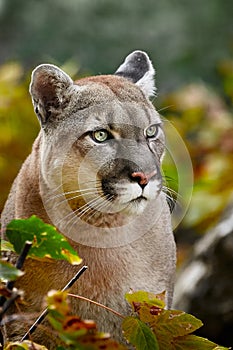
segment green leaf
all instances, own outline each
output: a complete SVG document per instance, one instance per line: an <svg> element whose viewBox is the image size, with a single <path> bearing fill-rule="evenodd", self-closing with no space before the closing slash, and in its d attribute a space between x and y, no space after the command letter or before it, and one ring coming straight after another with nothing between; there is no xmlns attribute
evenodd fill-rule
<svg viewBox="0 0 233 350"><path fill-rule="evenodd" d="M12 265L11 264L4 261L0 261L0 280L4 281L9 280L7 281L12 281L16 280L16 279L24 274L22 271L16 268Z"/></svg>
<svg viewBox="0 0 233 350"><path fill-rule="evenodd" d="M13 245L16 252L19 254L22 250L26 240L32 241L33 243L28 255L28 256L32 257L41 258L49 258L61 260L66 260L74 265L80 264L82 260L80 258L77 253L70 245L63 235L58 232L54 226L45 223L40 219L35 216L33 216L27 219L18 219L11 221L8 225L6 229L6 234L8 238Z"/></svg>
<svg viewBox="0 0 233 350"><path fill-rule="evenodd" d="M1 251L7 251L11 252L14 251L14 247L13 246L9 241L1 240L0 239L1 247Z"/></svg>
<svg viewBox="0 0 233 350"><path fill-rule="evenodd" d="M123 321L122 326L123 332L126 339L139 350L158 350L159 346L155 335L149 327L144 323L137 318L135 317L126 317Z"/></svg>
<svg viewBox="0 0 233 350"><path fill-rule="evenodd" d="M170 349L177 350L223 350L227 350L228 348L216 346L218 345L214 343L205 338L200 337L193 335L187 335L187 336L175 338L173 342L173 347Z"/></svg>

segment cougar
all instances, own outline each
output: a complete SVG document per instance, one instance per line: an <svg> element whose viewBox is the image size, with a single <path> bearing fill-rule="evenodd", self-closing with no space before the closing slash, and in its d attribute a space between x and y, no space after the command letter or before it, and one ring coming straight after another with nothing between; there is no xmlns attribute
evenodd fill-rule
<svg viewBox="0 0 233 350"><path fill-rule="evenodd" d="M123 296L131 290L142 290L158 293L166 290L166 305L170 309L172 300L176 259L176 252L171 223L171 217L163 187L163 179L160 168L165 150L165 138L160 116L148 98L155 94L154 68L147 54L141 51L135 51L127 56L114 75L103 75L88 77L75 81L59 68L50 64L39 65L33 72L30 87L33 106L41 126L41 130L33 146L31 153L24 163L13 185L2 214L2 226L5 227L13 218L27 218L34 214L46 222L55 226L59 232L64 234L89 268L72 288L72 292L108 306L124 315L130 314L129 307ZM25 274L17 280L16 286L24 291L26 303L21 307L24 312L40 313L44 306L43 301L48 291L55 289L62 289L78 270L65 261L41 261L28 258L24 266ZM84 301L71 299L72 311L85 319L94 319L100 331L110 332L115 339L122 340L121 319L108 311ZM24 335L30 325L12 321L5 331L5 339L18 340ZM56 345L41 328L31 335L33 340L47 346L50 350Z"/></svg>

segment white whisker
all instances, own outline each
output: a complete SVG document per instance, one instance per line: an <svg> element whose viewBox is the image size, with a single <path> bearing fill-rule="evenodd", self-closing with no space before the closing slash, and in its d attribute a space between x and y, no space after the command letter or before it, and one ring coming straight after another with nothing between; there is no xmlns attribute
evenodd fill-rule
<svg viewBox="0 0 233 350"><path fill-rule="evenodd" d="M47 201L50 201L56 199L60 197L63 197L70 194L74 194L79 193L79 194L80 195L69 198L66 198L66 200L70 200L81 196L87 194L95 193L94 191L101 189L101 187L98 187L94 188L89 188L81 190L77 190L65 192L55 195L57 196L52 196L54 197L48 199ZM63 201L59 203L59 204L65 201L64 199Z"/></svg>
<svg viewBox="0 0 233 350"><path fill-rule="evenodd" d="M64 217L60 220L58 221L57 225L60 225L62 222L63 221L65 220L74 214L75 214L81 211L82 213L83 208L85 208L89 205L87 204L96 200L96 198L94 198L94 199L87 203L86 203L82 206L73 211L72 209L71 212L70 212Z"/></svg>
<svg viewBox="0 0 233 350"><path fill-rule="evenodd" d="M98 190L102 188L101 185L97 185L96 187L92 187L83 189L81 189L70 191L59 193L47 199L45 203L46 203L57 198L61 197L65 195L78 193L83 192L89 191Z"/></svg>
<svg viewBox="0 0 233 350"><path fill-rule="evenodd" d="M163 186L163 192L167 194L168 193L175 199L179 198L180 199L182 198L180 194L173 189L166 186Z"/></svg>
<svg viewBox="0 0 233 350"><path fill-rule="evenodd" d="M54 207L55 208L65 202L68 202L75 199L82 197L86 195L95 194L95 195L99 193L95 192L92 191L94 190L89 190L91 191L87 191L84 193L79 194L79 195L68 198L66 198L56 204ZM72 192L67 192L63 194L64 196L69 193L69 194ZM80 191L73 191L78 193Z"/></svg>
<svg viewBox="0 0 233 350"><path fill-rule="evenodd" d="M80 219L82 219L87 213L91 211L95 211L95 209L91 207L90 208L90 204L92 204L99 203L97 202L103 199L101 197L97 197L87 203L81 207L77 209L72 213L75 214L79 212L81 212L81 215L78 215L79 220ZM71 220L67 223L66 227L71 224L71 222L77 218L76 216L75 216L70 219ZM72 228L75 223L75 220L74 222L70 227L68 232L68 236Z"/></svg>
<svg viewBox="0 0 233 350"><path fill-rule="evenodd" d="M107 197L106 195L106 200L98 205L97 206L95 209L95 211L91 216L86 219L87 222L91 220L91 218L95 215L96 211L97 211L101 212L104 208L108 208L109 206L109 209L112 204L112 200L114 197L114 195L108 195Z"/></svg>
<svg viewBox="0 0 233 350"><path fill-rule="evenodd" d="M111 201L114 197L114 195L108 195L106 196L105 197L105 201L102 197L97 198L95 202L94 201L95 207L96 208L92 208L90 207L85 209L79 217L84 219L85 216L85 222L89 222L91 219L96 213L101 211L102 209L112 205ZM73 226L74 226L75 222L70 226L69 233ZM74 218L72 218L69 223L70 224L71 222ZM87 215L92 214L89 216Z"/></svg>
<svg viewBox="0 0 233 350"><path fill-rule="evenodd" d="M98 206L99 201L101 205L102 201L103 203L103 199L102 197L98 197L94 199L93 200L88 202L87 205L90 208L86 208L83 212L83 209L80 216L79 214L79 217L80 219L84 217L84 215L85 215L90 211L96 210L97 209L92 207L89 205L93 205L93 204Z"/></svg>

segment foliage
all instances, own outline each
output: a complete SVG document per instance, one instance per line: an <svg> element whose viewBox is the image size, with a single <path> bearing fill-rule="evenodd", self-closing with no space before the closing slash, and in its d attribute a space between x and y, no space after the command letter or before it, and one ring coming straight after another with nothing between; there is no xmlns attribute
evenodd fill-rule
<svg viewBox="0 0 233 350"><path fill-rule="evenodd" d="M51 291L48 295L47 300L49 312L49 320L54 329L57 331L59 336L65 345L65 349L69 350L76 349L88 349L92 350L103 349L125 349L124 346L119 344L111 338L109 334L101 333L97 331L97 327L94 321L88 320L83 320L79 317L71 314L69 304L67 300L67 293L58 291Z"/></svg>
<svg viewBox="0 0 233 350"><path fill-rule="evenodd" d="M190 334L202 326L202 322L193 316L178 310L165 310L164 293L156 295L142 291L132 293L126 294L126 300L131 304L132 308L136 315L132 317L127 317L123 322L123 330L127 339L132 340L137 349L142 349L179 350L186 350L194 349L207 350L228 349L223 347L219 347L214 343L206 339ZM154 347L150 347L153 341Z"/></svg>
<svg viewBox="0 0 233 350"><path fill-rule="evenodd" d="M216 61L232 53L232 0L224 0L224 4L218 0L175 1L149 0L118 0L102 0L98 1L86 0L71 0L67 1L59 0L40 1L14 0L1 0L0 13L0 48L0 62L11 59L16 59L28 66L33 67L38 63L48 62L60 65L72 58L80 63L84 71L88 70L105 73L112 72L116 69L123 57L133 49L142 49L148 51L155 61L158 72L158 82L160 89L177 86L181 82L202 79L214 80ZM210 44L214 37L214 45Z"/></svg>
<svg viewBox="0 0 233 350"><path fill-rule="evenodd" d="M232 110L233 104L233 61L225 61L219 65L219 70L221 74L222 92L218 93L211 88L202 83L191 84L164 97L161 103L161 108L167 108L162 112L165 118L169 120L176 128L185 142L192 160L194 175L194 184L191 204L188 212L182 224L188 228L194 228L202 231L217 222L222 212L233 199L233 180L232 176L233 168L233 114ZM167 165L165 160L165 168L171 177L173 172L170 162ZM170 186L175 187L171 181Z"/></svg>
<svg viewBox="0 0 233 350"><path fill-rule="evenodd" d="M46 347L35 343L27 340L26 340L22 342L13 342L9 343L5 348L4 346L4 350L47 350L47 348Z"/></svg>
<svg viewBox="0 0 233 350"><path fill-rule="evenodd" d="M191 334L202 326L202 322L193 316L178 310L165 310L165 292L158 295L143 291L127 293L125 297L132 308L133 315L125 317L119 314L123 319L122 327L124 338L138 350L148 350L152 349L167 350L169 349L174 350L196 349L209 350L223 350L227 348L219 347L214 343L206 339ZM49 291L47 298L47 302L49 314L48 316L50 323L64 345L60 346L58 350L71 350L78 349L82 350L113 349L127 349L123 344L119 344L107 334L98 332L97 327L94 321L87 320L83 320L77 315L72 315L69 303L67 291ZM34 243L29 254L33 258L47 258L66 259L72 263L74 258L70 259L70 255L74 256L73 250L68 245L65 239L61 237L52 226L44 223L33 215L31 218L22 220L13 220L7 227L7 235L13 245L16 252L20 252L26 240L30 239ZM4 350L36 349L41 350L46 349L40 345L27 341L17 342L7 344ZM8 278L15 281L16 274L20 274L15 268L7 266L6 270L1 270L1 277ZM9 297L6 294L6 289L2 288L0 292L4 297L14 300L9 292ZM65 245L68 252L67 256L63 253L61 248ZM57 240L56 247L54 249L54 240ZM13 270L13 276L8 274ZM6 265L3 262L1 266ZM79 298L81 303L82 297Z"/></svg>
<svg viewBox="0 0 233 350"><path fill-rule="evenodd" d="M17 63L8 63L0 67L0 128L1 132L0 153L0 176L1 180L0 189L0 212L8 195L10 186L18 172L22 162L30 152L31 146L39 128L39 124L33 114L33 110L28 90L29 80L24 77L24 72L21 66Z"/></svg>

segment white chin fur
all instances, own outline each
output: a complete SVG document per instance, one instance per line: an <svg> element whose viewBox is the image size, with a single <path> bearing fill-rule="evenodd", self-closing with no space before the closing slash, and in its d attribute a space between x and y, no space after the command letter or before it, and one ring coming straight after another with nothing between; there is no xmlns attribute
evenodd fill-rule
<svg viewBox="0 0 233 350"><path fill-rule="evenodd" d="M130 202L124 209L123 211L127 214L132 215L139 215L143 213L148 203L149 202L145 199L140 199L142 200L134 201Z"/></svg>
<svg viewBox="0 0 233 350"><path fill-rule="evenodd" d="M156 180L149 182L143 190L140 185L136 183L125 184L125 186L120 186L117 191L119 195L114 205L114 206L118 207L118 210L126 213L131 215L140 214L144 211L149 201L154 200L157 196L160 191L160 182Z"/></svg>

